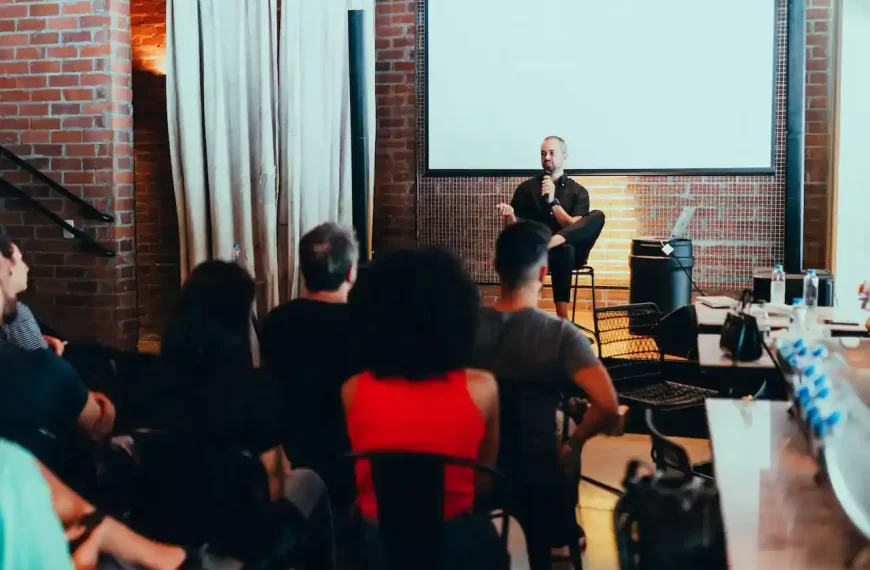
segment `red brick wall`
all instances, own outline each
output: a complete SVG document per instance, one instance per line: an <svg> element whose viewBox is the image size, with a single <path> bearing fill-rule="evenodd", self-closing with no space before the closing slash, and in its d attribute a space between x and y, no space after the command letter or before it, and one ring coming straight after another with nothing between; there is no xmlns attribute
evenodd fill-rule
<svg viewBox="0 0 870 570"><path fill-rule="evenodd" d="M100 209L115 214L115 223L83 222L76 207L7 163L0 164L0 173L23 187L61 217L72 220L107 247L117 252L116 258L104 258L81 252L74 241L61 239L61 229L9 198L0 198L0 226L20 244L32 269L30 289L25 298L45 322L73 338L96 338L123 348L134 345L136 336L132 130L129 7L127 0L67 0L48 2L0 2L0 142Z"/></svg>
<svg viewBox="0 0 870 570"><path fill-rule="evenodd" d="M807 0L807 57L806 146L804 260L805 267L831 267L830 253L831 245L828 233L828 222L831 215L830 174L830 157L833 122L833 111L830 97L833 75L832 49L833 11L831 7L832 0Z"/></svg>
<svg viewBox="0 0 870 570"><path fill-rule="evenodd" d="M376 0L376 79L377 123L373 233L373 250L396 248L416 244L416 195L414 185L416 166L415 155L417 131L415 85L415 0Z"/></svg>
<svg viewBox="0 0 870 570"><path fill-rule="evenodd" d="M165 327L167 317L176 301L180 286L180 266L177 219L168 138L165 71L166 27L166 0L133 0L131 6L131 27L132 41L134 128L136 240L137 244L139 335L140 342L156 340Z"/></svg>
<svg viewBox="0 0 870 570"><path fill-rule="evenodd" d="M414 242L422 231L425 242L429 233L419 228L415 207L421 199L415 184L417 136L419 132L415 110L415 24L417 2L410 0L377 0L377 72L378 126L376 154L375 211L374 232L375 248L388 248ZM808 8L807 144L805 216L805 267L822 267L826 265L828 204L828 151L832 120L828 95L832 70L830 57L831 0L807 0ZM613 179L608 180L594 179L589 182L602 188L589 188L603 198L598 202L606 207L610 200L621 198L614 193L655 194L661 199L673 198L674 209L680 205L678 196L694 194L695 186L654 178ZM626 271L627 242L612 252L612 259L602 260L618 282ZM760 252L750 248L720 248L700 252L706 259L717 260L729 255L759 259ZM645 225L641 220L621 220L608 223L608 229L634 234ZM751 192L772 203L782 197L774 195L780 190L755 181ZM703 202L703 194L723 181L710 180L712 187L696 188ZM733 201L739 202L740 185L747 181L741 181L734 186ZM507 192L494 186L494 192ZM719 277L711 273L711 281Z"/></svg>

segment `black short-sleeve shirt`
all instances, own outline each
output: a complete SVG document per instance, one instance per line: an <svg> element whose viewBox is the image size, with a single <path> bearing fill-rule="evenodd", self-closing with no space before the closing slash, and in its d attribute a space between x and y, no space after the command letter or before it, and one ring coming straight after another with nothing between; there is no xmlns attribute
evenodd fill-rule
<svg viewBox="0 0 870 570"><path fill-rule="evenodd" d="M4 343L0 345L0 422L8 422L14 425L27 425L46 429L59 436L70 436L76 432L78 419L88 400L89 392L76 371L64 360L48 349L28 351Z"/></svg>
<svg viewBox="0 0 870 570"><path fill-rule="evenodd" d="M546 198L541 195L541 185L543 181L543 173L522 183L518 186L511 201L515 214L519 219L532 220L545 224L555 233L562 229L547 203ZM555 197L561 204L564 210L571 216L584 216L589 214L590 208L589 192L582 186L564 174L554 182L556 187Z"/></svg>

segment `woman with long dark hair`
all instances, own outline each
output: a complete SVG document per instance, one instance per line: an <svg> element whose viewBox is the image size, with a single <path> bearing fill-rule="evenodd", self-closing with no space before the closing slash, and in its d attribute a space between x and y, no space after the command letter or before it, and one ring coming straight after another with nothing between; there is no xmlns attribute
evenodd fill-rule
<svg viewBox="0 0 870 570"><path fill-rule="evenodd" d="M315 511L328 519L329 507L324 483L316 473L307 469L292 470L281 445L283 435L279 421L282 408L279 393L267 375L253 366L251 339L251 320L255 289L253 280L242 266L222 261L206 261L194 269L183 286L177 308L166 328L161 347L163 397L165 414L161 423L175 441L184 442L206 459L199 467L184 459L186 481L199 481L195 493L178 492L180 501L196 501L187 510L180 508L172 523L176 532L183 535L189 528L202 525L221 535L219 541L205 535L200 538L230 543L223 553L242 558L268 546L262 535L271 535L271 520L278 526L288 519L277 510L258 508L255 503L292 504L292 517L309 519ZM251 475L250 462L245 457L258 459L263 471ZM183 518L192 510L202 510L189 525ZM222 469L220 459L214 462L215 457L228 457L236 471L229 464ZM264 480L262 495L255 487ZM201 452L210 449L211 457Z"/></svg>

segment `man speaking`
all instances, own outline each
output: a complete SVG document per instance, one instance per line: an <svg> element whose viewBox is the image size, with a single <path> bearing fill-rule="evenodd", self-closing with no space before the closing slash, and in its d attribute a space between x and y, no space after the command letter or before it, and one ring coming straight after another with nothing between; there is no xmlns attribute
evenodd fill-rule
<svg viewBox="0 0 870 570"><path fill-rule="evenodd" d="M510 204L499 203L497 210L507 226L521 219L533 220L543 223L551 229L553 235L549 243L549 266L557 315L562 318L567 318L571 289L572 270L585 262L605 223L604 213L598 210L590 211L589 191L566 175L563 167L568 157L567 146L563 139L551 135L543 141L540 153L543 173L520 184L515 191Z"/></svg>

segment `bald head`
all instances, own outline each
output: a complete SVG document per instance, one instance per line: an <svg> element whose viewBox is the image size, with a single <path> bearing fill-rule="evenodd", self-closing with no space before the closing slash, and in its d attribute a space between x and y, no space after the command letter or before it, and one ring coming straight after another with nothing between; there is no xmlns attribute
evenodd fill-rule
<svg viewBox="0 0 870 570"><path fill-rule="evenodd" d="M568 156L566 143L562 138L554 136L546 137L541 146L541 164L544 170L551 173L561 174Z"/></svg>

